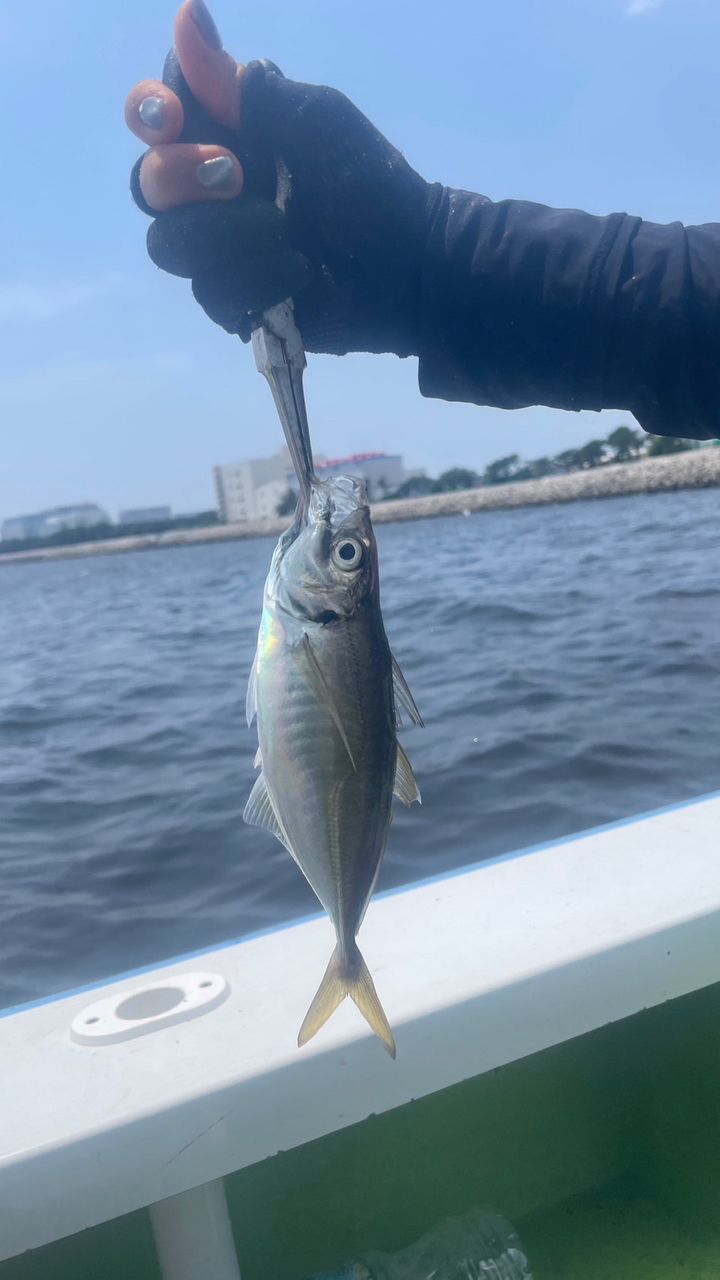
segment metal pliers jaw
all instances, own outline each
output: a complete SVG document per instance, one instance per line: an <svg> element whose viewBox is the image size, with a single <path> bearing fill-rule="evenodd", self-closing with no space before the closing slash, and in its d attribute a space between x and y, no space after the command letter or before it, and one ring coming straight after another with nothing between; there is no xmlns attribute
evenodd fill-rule
<svg viewBox="0 0 720 1280"><path fill-rule="evenodd" d="M252 335L252 344L257 368L266 378L271 388L287 444L300 486L301 503L306 506L313 486L316 481L303 387L303 373L306 366L306 356L301 336L295 324L292 301L287 300L268 309L262 316Z"/></svg>
<svg viewBox="0 0 720 1280"><path fill-rule="evenodd" d="M289 299L270 308L258 317L251 333L257 368L269 381L300 487L298 514L301 518L307 507L311 491L318 483L314 471L302 380L306 361L302 339L294 321L292 300ZM182 142L220 143L238 156L247 175L252 176L253 164L249 166L238 135L221 127L195 99L183 75L176 52L172 50L165 63L163 81L181 99L184 115ZM268 174L263 170L255 193L265 199L274 199L280 207L278 174L282 166L280 158L275 156L273 191L268 190ZM227 216L232 217L234 201L227 205ZM282 75L274 64L265 63L277 74Z"/></svg>

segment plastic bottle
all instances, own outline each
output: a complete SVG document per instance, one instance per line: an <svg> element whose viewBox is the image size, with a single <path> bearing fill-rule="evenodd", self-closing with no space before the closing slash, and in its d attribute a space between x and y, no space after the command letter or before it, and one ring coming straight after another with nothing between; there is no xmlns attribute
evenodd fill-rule
<svg viewBox="0 0 720 1280"><path fill-rule="evenodd" d="M359 1259L339 1270L316 1276L311 1280L533 1280L528 1261L517 1234L509 1222L490 1210L476 1209L444 1222L410 1246L396 1253L368 1252Z"/></svg>

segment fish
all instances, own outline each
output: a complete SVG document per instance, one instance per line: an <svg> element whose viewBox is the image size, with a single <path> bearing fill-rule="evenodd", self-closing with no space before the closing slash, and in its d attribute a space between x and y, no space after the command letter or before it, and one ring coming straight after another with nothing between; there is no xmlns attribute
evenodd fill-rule
<svg viewBox="0 0 720 1280"><path fill-rule="evenodd" d="M407 806L422 799L411 766L397 735L403 713L416 725L424 723L401 670L390 650L380 607L378 556L364 481L344 475L321 481L315 476L300 500L293 522L277 541L266 583L258 642L247 693L247 725L257 716L259 773L244 811L244 821L272 832L293 857L335 927L336 947L299 1031L298 1046L306 1045L348 995L393 1058L397 1055L394 1037L356 938L379 875L391 820L393 794Z"/></svg>

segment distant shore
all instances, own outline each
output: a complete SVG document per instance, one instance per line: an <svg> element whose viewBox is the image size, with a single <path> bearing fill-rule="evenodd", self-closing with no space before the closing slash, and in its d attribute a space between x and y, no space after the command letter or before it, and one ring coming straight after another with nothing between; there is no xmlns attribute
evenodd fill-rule
<svg viewBox="0 0 720 1280"><path fill-rule="evenodd" d="M372 514L375 524L475 513L497 509L570 502L590 499L720 486L720 446L621 464L610 464L565 475L380 503L373 507ZM289 522L285 518L164 532L0 554L0 564L67 559L254 538L277 535Z"/></svg>

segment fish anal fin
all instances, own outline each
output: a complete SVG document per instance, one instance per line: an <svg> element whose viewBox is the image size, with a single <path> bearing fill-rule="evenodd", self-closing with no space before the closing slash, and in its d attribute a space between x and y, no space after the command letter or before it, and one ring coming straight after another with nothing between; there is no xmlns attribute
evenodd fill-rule
<svg viewBox="0 0 720 1280"><path fill-rule="evenodd" d="M397 742L396 770L393 791L401 802L409 806L415 801L421 802L421 795L409 760L401 744Z"/></svg>
<svg viewBox="0 0 720 1280"><path fill-rule="evenodd" d="M424 722L400 667L395 658L392 654L392 666L393 686L396 705L396 716L398 727L401 723L400 709L404 710L415 725L424 727Z"/></svg>
<svg viewBox="0 0 720 1280"><path fill-rule="evenodd" d="M295 856L285 832L280 822L269 794L263 773L261 772L256 779L245 807L243 814L244 821L249 825L254 825L269 831L280 841L291 854Z"/></svg>
<svg viewBox="0 0 720 1280"><path fill-rule="evenodd" d="M371 975L359 950L354 943L350 955L344 958L338 943L334 951L319 987L301 1027L298 1037L298 1044L301 1048L318 1032L346 996L350 997L363 1015L371 1029L379 1038L392 1058L396 1058L396 1047L394 1037L376 991Z"/></svg>
<svg viewBox="0 0 720 1280"><path fill-rule="evenodd" d="M346 750L354 772L358 772L347 735L337 705L313 650L309 636L304 631L302 641L302 652L304 656L307 673L315 693L319 700L327 709L331 717Z"/></svg>

